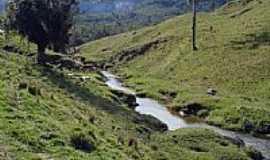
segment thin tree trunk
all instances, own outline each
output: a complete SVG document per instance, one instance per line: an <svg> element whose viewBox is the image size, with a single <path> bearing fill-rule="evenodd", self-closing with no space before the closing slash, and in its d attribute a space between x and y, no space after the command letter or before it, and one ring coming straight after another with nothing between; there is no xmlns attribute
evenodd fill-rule
<svg viewBox="0 0 270 160"><path fill-rule="evenodd" d="M45 53L46 47L45 47L42 45L38 45L37 61L38 64L45 64L46 62L46 57Z"/></svg>
<svg viewBox="0 0 270 160"><path fill-rule="evenodd" d="M192 47L195 52L197 49L198 49L196 45L196 23L197 13L196 8L197 4L197 0L193 0L193 16L192 20L193 18L192 32L193 32L192 35Z"/></svg>

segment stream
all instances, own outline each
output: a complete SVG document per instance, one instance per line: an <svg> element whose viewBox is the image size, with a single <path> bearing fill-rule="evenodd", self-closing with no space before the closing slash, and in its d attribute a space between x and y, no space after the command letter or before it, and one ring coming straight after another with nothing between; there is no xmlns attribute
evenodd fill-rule
<svg viewBox="0 0 270 160"><path fill-rule="evenodd" d="M135 109L138 113L148 115L150 115L156 118L167 125L169 130L171 131L182 128L205 128L214 130L214 131L223 136L239 139L240 138L247 146L251 146L262 153L262 154L266 159L270 159L270 140L263 139L254 137L252 135L221 129L217 127L211 126L205 123L188 123L182 118L178 116L176 116L170 113L165 106L154 100L149 98L142 98L136 97L136 102L137 100L138 105ZM101 73L107 78L106 84L112 89L117 90L119 90L130 94L134 94L135 96L135 92L123 86L118 77L106 71L102 71Z"/></svg>

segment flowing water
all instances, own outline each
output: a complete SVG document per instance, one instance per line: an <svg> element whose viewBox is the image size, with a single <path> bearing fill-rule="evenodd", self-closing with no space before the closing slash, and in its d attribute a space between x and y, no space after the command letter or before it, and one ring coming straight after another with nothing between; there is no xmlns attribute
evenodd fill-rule
<svg viewBox="0 0 270 160"><path fill-rule="evenodd" d="M265 158L270 159L270 140L262 139L251 136L253 135L235 132L221 129L213 126L208 125L205 123L187 123L185 120L178 116L176 116L172 114L167 110L165 106L162 105L158 102L152 99L148 98L142 98L136 97L136 100L139 105L134 109L141 114L150 115L158 119L162 122L165 123L168 127L168 129L172 131L181 128L206 128L211 129L223 136L224 136L232 138L239 138L244 141L247 146L251 146L261 152ZM102 73L107 79L106 84L111 88L115 90L118 90L135 95L135 92L123 86L118 77L106 71L102 71Z"/></svg>

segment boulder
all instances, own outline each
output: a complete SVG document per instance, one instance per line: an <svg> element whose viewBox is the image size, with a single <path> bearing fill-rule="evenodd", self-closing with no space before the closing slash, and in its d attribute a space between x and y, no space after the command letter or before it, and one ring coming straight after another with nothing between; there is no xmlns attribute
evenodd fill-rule
<svg viewBox="0 0 270 160"><path fill-rule="evenodd" d="M243 130L246 132L252 132L250 131L254 130L255 127L252 122L248 121L245 121L243 125Z"/></svg>
<svg viewBox="0 0 270 160"><path fill-rule="evenodd" d="M179 115L182 117L186 117L187 116L183 111L179 111Z"/></svg>
<svg viewBox="0 0 270 160"><path fill-rule="evenodd" d="M259 125L261 126L257 128L256 131L257 133L264 134L270 134L270 124L261 124L263 125Z"/></svg>
<svg viewBox="0 0 270 160"><path fill-rule="evenodd" d="M238 137L223 137L233 144L238 145L236 146L243 148L241 147L245 147L245 144L243 140Z"/></svg>
<svg viewBox="0 0 270 160"><path fill-rule="evenodd" d="M205 107L200 104L195 102L193 102L185 104L179 112L180 113L183 115L187 116L192 115L196 115L200 112L198 111L205 110L204 113L206 112L206 107Z"/></svg>
<svg viewBox="0 0 270 160"><path fill-rule="evenodd" d="M118 96L120 100L128 105L128 106L133 108L134 110L135 108L135 107L139 106L138 105L136 101L136 96L133 94L127 93L122 91L116 90L112 90L111 92L117 96Z"/></svg>
<svg viewBox="0 0 270 160"><path fill-rule="evenodd" d="M147 132L155 131L159 131L163 132L168 130L168 126L156 118L150 115L138 115L133 121L134 123L139 124L146 124L146 127L150 129L147 129Z"/></svg>
<svg viewBox="0 0 270 160"><path fill-rule="evenodd" d="M217 90L210 88L207 90L207 94L211 96L215 96L217 94Z"/></svg>
<svg viewBox="0 0 270 160"><path fill-rule="evenodd" d="M131 94L127 94L126 97L125 101L129 106L133 107L137 107L138 105L136 101L136 99L135 95Z"/></svg>

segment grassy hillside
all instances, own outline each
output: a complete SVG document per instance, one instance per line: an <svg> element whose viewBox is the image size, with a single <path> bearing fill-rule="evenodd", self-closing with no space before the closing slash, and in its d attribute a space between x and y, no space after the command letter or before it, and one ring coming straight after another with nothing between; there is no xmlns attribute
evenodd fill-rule
<svg viewBox="0 0 270 160"><path fill-rule="evenodd" d="M158 23L167 19L174 16L186 13L190 10L190 4L188 4L186 0L101 0L81 0L80 2L81 14L77 17L77 21L78 25L75 30L76 33L75 44L81 44L90 41L94 40L111 35L113 35L133 30L140 28ZM225 0L215 0L213 1L205 1L198 4L198 9L202 11L208 11L218 7L225 3ZM214 6L212 2L216 2Z"/></svg>
<svg viewBox="0 0 270 160"><path fill-rule="evenodd" d="M28 53L34 51L33 45L30 46L30 51L28 51L25 43L16 37L12 37L8 46L16 45L16 53L0 50L0 155L0 160L89 160L109 160L113 159L120 160L135 159L139 160L178 159L188 160L197 159L249 159L251 150L244 148L240 148L224 138L211 131L203 129L183 129L173 133L161 133L147 118L138 114L119 101L119 98L114 95L105 85L101 76L95 72L84 72L68 70L63 70L36 65L34 62L34 57ZM0 36L0 44L1 48L8 44Z"/></svg>
<svg viewBox="0 0 270 160"><path fill-rule="evenodd" d="M198 44L199 50L194 53L191 49L191 15L186 15L174 18L160 24L140 30L102 39L82 46L82 54L91 60L107 62L107 66L114 66L115 71L124 78L127 85L134 87L137 91L159 100L166 104L170 109L177 112L191 103L199 103L204 110L204 114L198 116L203 116L207 122L226 128L230 129L246 131L254 131L257 133L270 134L270 40L270 1L266 0L253 0L248 3L232 2L213 13L200 13L198 17ZM216 90L218 95L212 97L206 93L209 88Z"/></svg>

